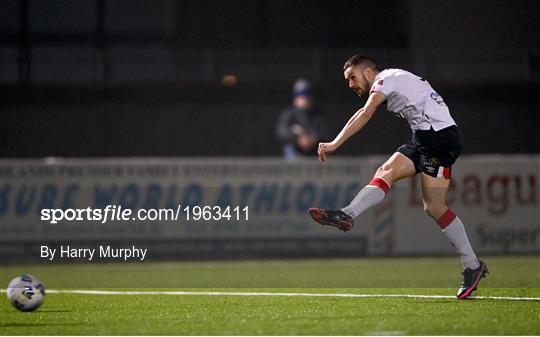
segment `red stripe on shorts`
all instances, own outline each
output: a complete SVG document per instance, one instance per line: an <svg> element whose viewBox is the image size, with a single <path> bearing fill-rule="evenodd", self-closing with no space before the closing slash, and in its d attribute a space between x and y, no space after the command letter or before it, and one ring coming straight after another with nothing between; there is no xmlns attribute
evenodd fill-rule
<svg viewBox="0 0 540 337"><path fill-rule="evenodd" d="M451 177L451 167L444 167L443 170L443 177L446 179L450 179Z"/></svg>

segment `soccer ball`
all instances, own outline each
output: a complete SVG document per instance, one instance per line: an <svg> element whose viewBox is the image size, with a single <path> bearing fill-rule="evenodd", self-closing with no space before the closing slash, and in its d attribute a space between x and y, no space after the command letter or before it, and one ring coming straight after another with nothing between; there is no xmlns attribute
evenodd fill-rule
<svg viewBox="0 0 540 337"><path fill-rule="evenodd" d="M11 303L20 311L32 311L38 308L43 302L45 294L45 289L42 283L34 277L30 275L22 275L13 279L9 284L7 290L7 296Z"/></svg>

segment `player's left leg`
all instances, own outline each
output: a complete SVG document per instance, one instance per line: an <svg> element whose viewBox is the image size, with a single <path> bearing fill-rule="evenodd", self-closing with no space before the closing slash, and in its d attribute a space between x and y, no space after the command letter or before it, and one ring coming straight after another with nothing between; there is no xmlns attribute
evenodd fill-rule
<svg viewBox="0 0 540 337"><path fill-rule="evenodd" d="M426 213L436 221L442 230L443 234L450 243L456 252L459 254L464 267L463 276L463 282L458 291L457 297L461 299L467 298L476 288L481 279L487 272L487 266L481 261L477 257L473 250L461 220L451 209L446 206L446 194L450 180L443 177L438 178L422 173L422 186L424 209Z"/></svg>

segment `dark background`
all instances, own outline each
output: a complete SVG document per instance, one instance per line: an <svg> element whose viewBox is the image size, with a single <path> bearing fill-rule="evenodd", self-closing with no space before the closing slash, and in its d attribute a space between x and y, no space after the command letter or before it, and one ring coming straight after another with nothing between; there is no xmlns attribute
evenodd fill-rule
<svg viewBox="0 0 540 337"><path fill-rule="evenodd" d="M297 77L304 77L314 82L316 102L324 111L332 131L337 133L353 112L364 103L347 88L342 73L342 63L355 52L371 53L383 67L402 67L426 78L445 99L465 138L465 153L538 153L540 148L539 132L540 44L540 1L416 1L412 0L346 1L237 0L233 1L111 0L1 0L0 5L0 157L87 156L258 156L279 155L281 150L275 135L275 122L281 109L290 104L292 84ZM355 155L389 153L410 137L409 125L381 109L363 131L340 149L340 153ZM222 77L228 74L236 75L239 84L230 87L222 85Z"/></svg>

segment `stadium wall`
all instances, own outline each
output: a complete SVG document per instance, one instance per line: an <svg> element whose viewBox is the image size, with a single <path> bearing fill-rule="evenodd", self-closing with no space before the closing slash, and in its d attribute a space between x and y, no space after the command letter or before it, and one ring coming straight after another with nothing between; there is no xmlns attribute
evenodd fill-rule
<svg viewBox="0 0 540 337"><path fill-rule="evenodd" d="M64 157L219 156L276 156L281 154L281 145L276 136L275 127L281 110L291 104L291 84L269 85L201 88L175 87L142 88L138 90L122 90L100 93L63 89L26 96L22 102L17 102L18 93L8 90L0 92L0 100L5 103L2 110L3 118L0 124L0 157L7 158ZM491 154L540 153L540 138L538 132L540 128L540 102L536 98L537 87L465 87L447 88L434 84L445 100L463 135L464 141L464 154ZM391 152L410 139L411 133L407 123L381 107L359 135L352 138L339 150L342 155L372 155ZM339 85L316 88L315 103L322 111L329 130L327 141L339 132L350 116L365 103L340 82Z"/></svg>
<svg viewBox="0 0 540 337"><path fill-rule="evenodd" d="M286 162L276 158L196 158L174 159L152 158L78 159L18 159L0 160L0 261L39 260L41 245L67 245L82 247L98 244L108 244L120 247L142 246L148 249L149 259L165 259L333 256L450 254L450 246L443 238L437 225L423 213L419 179L406 179L396 184L384 202L361 217L351 232L345 234L332 228L324 228L312 222L306 214L307 207L337 208L347 203L370 178L386 157L372 156L353 158L335 158L323 164L313 160ZM540 216L539 201L540 155L516 156L463 156L455 166L448 202L465 223L473 245L479 253L540 253ZM184 213L176 221L109 221L105 223L82 221L61 221L55 224L40 220L40 211L45 208L104 208L108 205L119 205L129 209L170 208L193 206L249 207L247 220L242 213L237 220L233 211L231 220L187 221Z"/></svg>

